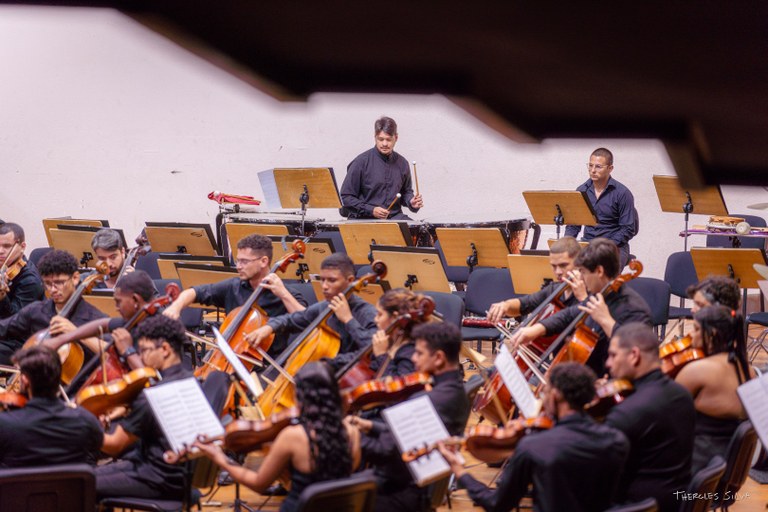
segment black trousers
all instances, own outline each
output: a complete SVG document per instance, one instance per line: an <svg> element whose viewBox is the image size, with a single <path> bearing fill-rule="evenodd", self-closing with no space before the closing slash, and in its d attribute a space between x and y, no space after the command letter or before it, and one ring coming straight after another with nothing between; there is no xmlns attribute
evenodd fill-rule
<svg viewBox="0 0 768 512"><path fill-rule="evenodd" d="M171 496L166 492L149 486L139 478L139 474L133 461L121 460L116 462L99 466L95 469L97 499L112 497L122 497L176 499L181 499L181 495L177 496Z"/></svg>

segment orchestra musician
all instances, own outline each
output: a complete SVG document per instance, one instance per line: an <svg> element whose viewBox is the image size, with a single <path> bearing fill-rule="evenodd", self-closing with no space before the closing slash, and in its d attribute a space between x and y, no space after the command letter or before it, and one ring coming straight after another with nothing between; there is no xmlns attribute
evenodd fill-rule
<svg viewBox="0 0 768 512"><path fill-rule="evenodd" d="M555 426L549 430L528 434L520 440L513 455L505 465L495 490L490 488L470 475L465 468L463 457L441 444L439 448L461 485L467 489L471 499L487 511L507 511L515 509L528 490L529 485L533 484L533 510L542 512L579 511L589 512L607 509L616 490L622 468L629 452L629 442L621 431L606 425L598 424L584 412L584 406L592 401L595 391L595 374L590 368L576 363L564 363L553 367L543 394L544 413L556 421Z"/></svg>
<svg viewBox="0 0 768 512"><path fill-rule="evenodd" d="M459 327L447 322L431 322L418 325L412 330L412 338L416 340L412 359L417 371L429 373L434 379L432 389L426 393L450 435L461 435L469 416L470 404L463 387L462 373L459 361L459 354L462 342ZM361 444L364 459L374 465L374 473L378 481L378 489L374 510L382 512L396 510L403 512L429 510L427 488L418 488L403 461L393 435L386 424L380 420L363 419L355 416L347 416L347 422L357 426L363 433Z"/></svg>
<svg viewBox="0 0 768 512"><path fill-rule="evenodd" d="M113 289L125 264L126 254L126 249L118 231L108 228L104 228L96 232L92 238L91 245L98 262L105 262L108 267L108 275L106 280L99 283L94 287L98 289ZM125 268L127 273L133 271L133 267L129 265Z"/></svg>
<svg viewBox="0 0 768 512"><path fill-rule="evenodd" d="M563 306L568 307L574 305L584 300L587 296L586 287L573 263L581 248L574 237L564 237L555 241L550 248L549 261L552 268L554 280L537 292L518 298L514 298L492 304L488 311L487 319L494 324L501 321L503 317L514 317L531 313L538 306L552 294L561 282L568 281L570 286L565 291L562 298Z"/></svg>
<svg viewBox="0 0 768 512"><path fill-rule="evenodd" d="M61 374L61 363L57 352L42 346L35 346L19 351L12 357L20 372L20 392L27 396L28 400L23 408L0 413L0 467L13 467L46 466L54 464L92 463L102 444L103 434L101 426L96 418L85 409L69 407L58 397Z"/></svg>
<svg viewBox="0 0 768 512"><path fill-rule="evenodd" d="M7 318L16 313L26 305L44 298L43 286L35 265L28 261L24 255L24 250L26 246L24 229L18 224L8 222L0 225L0 265L5 265L8 269L0 281L4 282L8 276L15 276L8 280L7 288L0 286L0 319Z"/></svg>
<svg viewBox="0 0 768 512"><path fill-rule="evenodd" d="M109 456L118 457L125 453L121 460L96 467L96 491L99 499L107 497L127 497L173 499L182 499L184 486L183 466L167 464L162 457L168 447L163 433L143 393L130 405L128 416L118 421L113 431L105 434L101 450ZM193 377L193 373L182 366L182 347L186 340L185 330L181 322L162 315L154 315L136 326L136 338L142 366L158 370L162 378L158 385ZM126 449L136 447L126 453Z"/></svg>
<svg viewBox="0 0 768 512"><path fill-rule="evenodd" d="M238 242L236 265L238 276L218 283L196 286L183 291L171 305L162 314L178 319L183 309L193 303L215 306L224 309L226 314L245 303L257 287L261 286L265 290L259 297L257 303L270 318L305 310L308 302L294 286L285 284L280 277L270 271L273 255L272 241L266 236L256 234L245 237ZM287 346L289 337L288 333L280 333L275 338L267 354L278 356Z"/></svg>
<svg viewBox="0 0 768 512"><path fill-rule="evenodd" d="M423 197L413 193L409 163L403 156L393 150L398 139L397 123L389 117L382 117L374 123L374 135L375 147L357 156L348 166L346 175L340 190L343 207L340 211L342 215L359 219L386 219L411 220L403 212L403 205L416 212L423 207Z"/></svg>
<svg viewBox="0 0 768 512"><path fill-rule="evenodd" d="M49 298L29 304L10 317L0 321L0 364L9 364L11 355L23 345L34 333L49 328L51 336L55 336L72 331L77 327L91 321L107 317L102 312L82 299L78 301L69 318L62 317L59 313L75 292L80 281L77 259L68 252L61 250L52 250L40 259L38 269ZM87 341L84 345L94 347L97 342L96 338ZM86 353L86 359L92 355L89 349Z"/></svg>
<svg viewBox="0 0 768 512"><path fill-rule="evenodd" d="M312 305L305 309L275 317L270 317L267 324L247 334L244 338L254 347L272 334L295 333L301 331L330 307L334 314L327 320L327 325L340 336L341 342L339 354L347 353L369 346L376 329L375 319L376 311L374 307L356 295L346 298L343 292L355 279L355 271L353 261L344 253L335 253L322 260L320 276L325 300Z"/></svg>
<svg viewBox="0 0 768 512"><path fill-rule="evenodd" d="M728 306L712 305L699 310L694 315L694 325L691 334L692 346L703 350L707 357L686 363L674 379L693 395L696 415L692 473L704 468L715 454L724 457L732 436L739 424L747 418L746 412L736 392L738 386L755 376L748 362L745 347L742 316Z"/></svg>
<svg viewBox="0 0 768 512"><path fill-rule="evenodd" d="M692 299L693 303L691 310L694 314L702 308L713 305L721 305L729 309L738 311L740 306L741 298L740 289L737 283L731 278L723 276L710 276L699 282L690 286L687 290L688 296Z"/></svg>
<svg viewBox="0 0 768 512"><path fill-rule="evenodd" d="M234 480L257 492L264 492L280 475L289 469L291 480L290 490L280 508L281 512L296 510L301 492L310 484L349 476L360 461L360 435L357 429L343 423L341 401L336 380L329 366L322 362L310 362L303 366L294 377L297 401L300 411L298 423L284 428L278 435L257 472L231 462L219 446L212 444L194 443L202 452L231 475Z"/></svg>
<svg viewBox="0 0 768 512"><path fill-rule="evenodd" d="M582 303L562 310L536 324L519 329L512 338L513 343L522 343L534 340L545 335L551 335L563 332L582 310L589 314L586 325L598 333L599 337L596 345L586 364L590 366L599 375L605 374L604 363L607 356L608 339L616 328L627 322L639 321L651 326L651 315L647 303L633 290L623 285L617 292L611 293L604 298L601 292L620 272L618 248L614 242L605 238L596 238L586 247L579 252L574 263L579 270L590 297Z"/></svg>
<svg viewBox="0 0 768 512"><path fill-rule="evenodd" d="M598 222L597 226L585 226L583 239L587 241L602 237L614 241L619 249L620 255L620 270L628 263L630 253L629 242L637 233L638 225L637 213L634 206L634 198L629 189L611 176L613 169L613 154L607 148L598 148L593 151L587 164L589 179L578 187L577 191L585 192L595 212ZM568 225L565 231L566 236L577 237L582 227L577 225Z"/></svg>
<svg viewBox="0 0 768 512"><path fill-rule="evenodd" d="M612 336L606 365L613 379L626 379L632 382L635 391L611 409L606 418L605 423L622 431L630 441L631 449L624 470L619 488L618 500L633 502L653 497L657 500L661 512L677 511L680 505L674 492L686 490L691 476L691 460L693 448L695 412L691 395L685 388L662 373L660 367L658 338L651 328L641 323L633 322L622 325Z"/></svg>

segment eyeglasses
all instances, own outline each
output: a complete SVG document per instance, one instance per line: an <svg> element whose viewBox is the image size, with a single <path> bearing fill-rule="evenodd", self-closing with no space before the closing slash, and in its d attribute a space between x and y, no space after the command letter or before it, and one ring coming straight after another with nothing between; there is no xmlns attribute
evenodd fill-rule
<svg viewBox="0 0 768 512"><path fill-rule="evenodd" d="M245 259L247 258L239 258L235 260L236 267L237 266L245 266L253 262L258 260L260 258Z"/></svg>
<svg viewBox="0 0 768 512"><path fill-rule="evenodd" d="M588 169L590 169L594 168L598 170L602 170L610 166L606 165L600 164L595 164L587 163L586 165Z"/></svg>
<svg viewBox="0 0 768 512"><path fill-rule="evenodd" d="M156 350L160 348L161 347L153 346L147 346L149 347L144 347L140 348L139 353L141 357L143 357L148 353Z"/></svg>
<svg viewBox="0 0 768 512"><path fill-rule="evenodd" d="M55 288L60 289L66 286L66 285L69 281L69 279L65 279L63 280L56 280L52 281L44 280L43 283L46 288L51 289Z"/></svg>

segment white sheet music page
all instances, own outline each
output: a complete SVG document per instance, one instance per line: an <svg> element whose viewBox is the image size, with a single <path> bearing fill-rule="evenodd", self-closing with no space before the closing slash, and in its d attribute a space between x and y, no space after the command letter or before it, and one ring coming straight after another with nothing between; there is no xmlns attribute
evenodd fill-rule
<svg viewBox="0 0 768 512"><path fill-rule="evenodd" d="M494 364L511 395L515 403L525 417L530 418L536 417L540 411L540 407L523 374L505 344L502 344L499 352L494 362Z"/></svg>
<svg viewBox="0 0 768 512"><path fill-rule="evenodd" d="M422 396L401 403L383 410L382 415L393 433L399 448L402 452L423 447L444 439L448 438L449 434L428 396ZM407 464L418 486L423 487L450 474L450 467L438 451L434 451L427 455Z"/></svg>
<svg viewBox="0 0 768 512"><path fill-rule="evenodd" d="M768 372L739 386L737 392L761 441L764 446L768 446Z"/></svg>
<svg viewBox="0 0 768 512"><path fill-rule="evenodd" d="M216 327L214 327L213 332L215 336L217 346L227 360L232 366L235 372L251 393L254 398L258 398L263 392L261 386L256 383L235 353Z"/></svg>
<svg viewBox="0 0 768 512"><path fill-rule="evenodd" d="M186 446L193 444L199 435L210 437L220 437L224 435L224 429L203 393L201 387L195 379L191 378L171 382L148 388L143 391L155 416L163 431L172 451L178 453Z"/></svg>

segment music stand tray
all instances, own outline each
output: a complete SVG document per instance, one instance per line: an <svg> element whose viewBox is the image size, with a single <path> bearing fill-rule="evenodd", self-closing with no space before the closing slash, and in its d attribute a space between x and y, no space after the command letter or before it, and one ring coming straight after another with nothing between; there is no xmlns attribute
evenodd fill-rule
<svg viewBox="0 0 768 512"><path fill-rule="evenodd" d="M83 295L83 299L89 304L93 306L106 315L112 317L116 316L118 312L114 300L113 290L97 289L99 290L93 290L91 294Z"/></svg>
<svg viewBox="0 0 768 512"><path fill-rule="evenodd" d="M524 191L523 196L535 222L540 225L556 225L558 239L561 225L593 226L598 223L595 212L585 192L575 191Z"/></svg>
<svg viewBox="0 0 768 512"><path fill-rule="evenodd" d="M51 228L48 232L54 249L64 250L75 256L79 261L81 267L86 268L91 267L90 262L95 262L95 255L92 248L91 243L94 234L103 228L80 225L62 225L56 228ZM118 233L124 245L125 243L125 238L122 230L111 228Z"/></svg>
<svg viewBox="0 0 768 512"><path fill-rule="evenodd" d="M672 213L686 213L686 204L690 201L691 205L689 213L708 215L728 216L728 211L721 190L719 186L711 186L700 189L685 189L681 186L679 178L675 176L653 175L653 182L662 212Z"/></svg>
<svg viewBox="0 0 768 512"><path fill-rule="evenodd" d="M586 241L578 241L579 244L582 249L588 246L590 242ZM557 240L558 239L553 239L549 238L551 239L547 239L548 248L552 248L551 247Z"/></svg>
<svg viewBox="0 0 768 512"><path fill-rule="evenodd" d="M356 294L361 298L370 304L376 306L376 305L383 294L391 288L388 281L383 280L378 283L370 283L363 287ZM322 282L316 279L311 281L312 287L316 297L319 302L325 300L325 298L322 293Z"/></svg>
<svg viewBox="0 0 768 512"><path fill-rule="evenodd" d="M230 278L239 276L237 270L231 267L207 265L202 265L190 263L184 263L176 262L174 264L182 286L184 290L197 286L209 284L215 284ZM206 309L211 309L211 306L206 306L198 303L194 303L189 307L196 307Z"/></svg>
<svg viewBox="0 0 768 512"><path fill-rule="evenodd" d="M283 279L300 279L305 281L309 280L309 274L319 274L322 261L336 250L331 239L320 237L306 239L306 245L304 257L295 262L291 263L286 269L285 273L280 277ZM272 240L273 250L273 263L283 257L286 253L291 251L291 245L293 241L303 237L290 236L286 237L268 236Z"/></svg>
<svg viewBox="0 0 768 512"><path fill-rule="evenodd" d="M391 286L409 288L415 291L434 291L447 293L451 292L449 284L437 249L420 247L394 247L375 245L371 247L374 260L382 260L387 266L387 272L386 279Z"/></svg>
<svg viewBox="0 0 768 512"><path fill-rule="evenodd" d="M707 276L714 275L730 277L737 281L741 288L759 288L757 281L763 278L755 271L753 264L766 265L765 254L758 248L717 248L693 247L690 251L694 266L699 280L705 279Z"/></svg>
<svg viewBox="0 0 768 512"><path fill-rule="evenodd" d="M105 227L109 227L109 222L106 220L80 219L74 219L68 216L67 217L57 218L47 218L42 220L43 225L47 240L50 247L53 247L51 237L48 230L56 228L62 225L71 225L95 227L100 228Z"/></svg>
<svg viewBox="0 0 768 512"><path fill-rule="evenodd" d="M233 260L237 258L237 245L239 241L249 235L256 234L267 236L277 236L279 237L297 234L286 225L276 224L263 224L241 223L224 223L228 245L232 254Z"/></svg>
<svg viewBox="0 0 768 512"><path fill-rule="evenodd" d="M436 235L446 260L446 264L450 266L480 266L502 268L507 267L507 256L509 252L509 244L500 228L436 228ZM473 264L470 264L469 258L473 258Z"/></svg>
<svg viewBox="0 0 768 512"><path fill-rule="evenodd" d="M194 256L186 254L174 253L160 253L157 262L160 273L162 279L179 279L176 269L175 263L190 263L200 265L207 265L223 267L224 266L229 266L229 262L223 256L215 256L211 257L205 256Z"/></svg>
<svg viewBox="0 0 768 512"><path fill-rule="evenodd" d="M319 168L274 168L259 172L258 176L265 199L270 208L302 208L301 196L306 186L309 197L306 207L313 208L341 208L341 202L332 167L321 167Z"/></svg>
<svg viewBox="0 0 768 512"><path fill-rule="evenodd" d="M552 281L552 268L550 264L548 256L538 255L524 255L508 254L508 265L515 293L520 294L529 294L534 293L540 290L545 280Z"/></svg>
<svg viewBox="0 0 768 512"><path fill-rule="evenodd" d="M197 256L214 256L218 255L215 239L209 224L176 223L147 222L145 231L153 252L190 254Z"/></svg>
<svg viewBox="0 0 768 512"><path fill-rule="evenodd" d="M408 224L404 222L388 221L390 222L342 222L338 224L340 234L343 240L348 255L356 265L365 265L370 264L369 256L372 245L378 245L404 247L412 245L409 241L411 239Z"/></svg>

